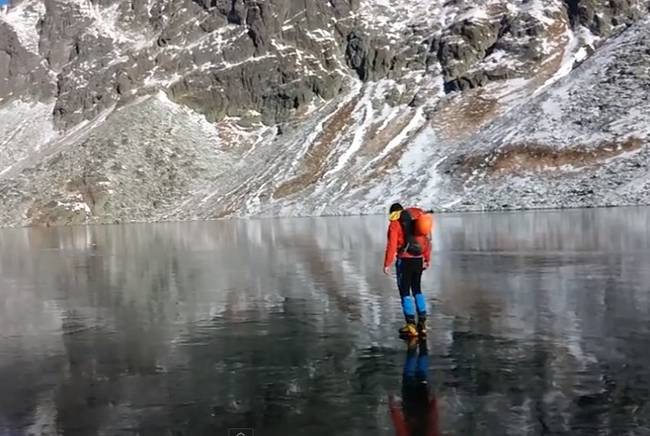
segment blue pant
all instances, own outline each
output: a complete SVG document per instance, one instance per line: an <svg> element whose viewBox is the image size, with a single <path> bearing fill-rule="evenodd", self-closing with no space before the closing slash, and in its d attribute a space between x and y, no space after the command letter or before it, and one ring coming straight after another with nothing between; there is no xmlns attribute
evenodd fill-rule
<svg viewBox="0 0 650 436"><path fill-rule="evenodd" d="M423 271L423 258L402 258L397 260L396 265L396 269L397 285L400 293L404 315L408 323L415 323L416 307L419 319L425 319L427 314L426 301L421 290L421 279Z"/></svg>

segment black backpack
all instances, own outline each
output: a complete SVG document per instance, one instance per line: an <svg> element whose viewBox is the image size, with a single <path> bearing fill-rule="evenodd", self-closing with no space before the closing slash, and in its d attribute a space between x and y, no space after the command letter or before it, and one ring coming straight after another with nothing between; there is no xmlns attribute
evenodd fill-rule
<svg viewBox="0 0 650 436"><path fill-rule="evenodd" d="M405 209L401 212L399 220L404 235L405 245L399 249L401 253L407 253L413 256L423 256L424 249L421 244L417 239L415 233L415 221L409 211Z"/></svg>

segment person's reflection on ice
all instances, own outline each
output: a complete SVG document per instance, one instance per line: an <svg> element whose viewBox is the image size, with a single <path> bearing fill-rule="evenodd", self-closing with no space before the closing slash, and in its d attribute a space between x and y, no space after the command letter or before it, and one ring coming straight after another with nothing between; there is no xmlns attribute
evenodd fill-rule
<svg viewBox="0 0 650 436"><path fill-rule="evenodd" d="M406 357L403 369L402 386L402 396L401 405L398 398L393 395L389 396L389 406L391 418L393 422L397 436L440 436L439 430L437 402L434 394L430 393L428 381L428 353L426 340L418 340L414 338L408 342Z"/></svg>

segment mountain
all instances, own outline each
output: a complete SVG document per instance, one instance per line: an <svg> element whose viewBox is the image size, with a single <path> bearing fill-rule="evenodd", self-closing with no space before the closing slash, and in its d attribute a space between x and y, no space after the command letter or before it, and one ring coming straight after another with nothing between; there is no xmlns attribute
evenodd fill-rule
<svg viewBox="0 0 650 436"><path fill-rule="evenodd" d="M16 0L0 14L0 224L9 226L201 219L240 216L347 214L380 212L394 199L424 204L438 210L464 210L650 204L647 113L650 66L650 0L157 0Z"/></svg>

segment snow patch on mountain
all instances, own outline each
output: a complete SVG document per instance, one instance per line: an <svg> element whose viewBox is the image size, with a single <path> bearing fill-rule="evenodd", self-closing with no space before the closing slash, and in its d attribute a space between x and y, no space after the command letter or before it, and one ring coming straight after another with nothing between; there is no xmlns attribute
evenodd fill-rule
<svg viewBox="0 0 650 436"><path fill-rule="evenodd" d="M440 0L413 0L408 2L397 0L362 0L360 8L360 17L368 28L380 29L394 35L398 35L404 32L410 26L423 26L428 25L440 20L442 8L444 2Z"/></svg>
<svg viewBox="0 0 650 436"><path fill-rule="evenodd" d="M74 4L77 8L78 13L92 20L93 24L88 27L89 34L98 37L103 37L111 39L114 43L127 45L134 50L139 50L153 43L152 37L131 30L120 25L120 2L116 2L110 6L104 7L94 3L90 0L67 0L69 3Z"/></svg>
<svg viewBox="0 0 650 436"><path fill-rule="evenodd" d="M8 11L1 19L9 24L13 28L23 47L32 53L38 54L39 41L40 37L38 33L37 27L39 20L45 15L45 6L43 2L38 0L26 0L11 7Z"/></svg>
<svg viewBox="0 0 650 436"><path fill-rule="evenodd" d="M54 128L51 115L54 103L26 102L17 100L0 106L0 148L0 176L10 171L16 163L21 162L32 154L39 151L41 147L57 138L58 135Z"/></svg>

